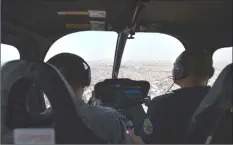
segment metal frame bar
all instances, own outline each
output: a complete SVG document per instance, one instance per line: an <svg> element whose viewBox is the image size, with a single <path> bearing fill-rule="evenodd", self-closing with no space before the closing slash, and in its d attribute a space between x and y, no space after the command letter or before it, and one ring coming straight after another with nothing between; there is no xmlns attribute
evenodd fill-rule
<svg viewBox="0 0 233 145"><path fill-rule="evenodd" d="M125 26L127 27L123 30L124 31L118 32L118 36L116 45L114 61L113 67L112 76L113 79L117 79L118 77L120 67L122 58L124 51L125 46L128 39L129 39L128 37L130 34L130 39L132 39L132 35L136 34L135 33L135 30L137 26L137 21L139 14L144 7L140 7L145 5L142 5L142 0L138 0L138 1L135 7L134 12L132 16L132 21L129 29L129 26Z"/></svg>
<svg viewBox="0 0 233 145"><path fill-rule="evenodd" d="M124 31L118 33L118 37L116 45L115 53L114 62L112 74L112 78L115 79L117 79L120 67L123 54L124 50L128 37L129 33L129 29L126 28Z"/></svg>

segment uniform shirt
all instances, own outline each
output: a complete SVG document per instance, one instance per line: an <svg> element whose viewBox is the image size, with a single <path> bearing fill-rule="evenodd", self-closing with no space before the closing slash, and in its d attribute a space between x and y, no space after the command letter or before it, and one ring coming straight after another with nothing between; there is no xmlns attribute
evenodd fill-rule
<svg viewBox="0 0 233 145"><path fill-rule="evenodd" d="M93 133L112 144L127 144L131 143L129 137L126 133L126 128L118 114L117 111L111 108L97 105L96 106L87 104L82 100L80 100L76 103L78 103L77 108L78 114L81 118L86 126L93 131Z"/></svg>
<svg viewBox="0 0 233 145"><path fill-rule="evenodd" d="M141 137L144 142L148 144L169 144L176 143L178 144L187 127L192 116L195 111L208 92L210 87L198 87L194 88L184 88L173 91L171 94L162 95L157 97L152 100L150 106L148 110L147 116L143 124L143 128L145 135Z"/></svg>

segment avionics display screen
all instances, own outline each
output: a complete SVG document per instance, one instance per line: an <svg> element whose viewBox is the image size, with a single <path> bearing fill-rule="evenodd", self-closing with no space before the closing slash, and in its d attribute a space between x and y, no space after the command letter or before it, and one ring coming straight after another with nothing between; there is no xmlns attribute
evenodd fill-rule
<svg viewBox="0 0 233 145"><path fill-rule="evenodd" d="M142 93L141 92L140 87L135 87L135 88L123 86L114 86L114 88L112 87L108 89L101 93L101 102L102 102L106 105L122 106L126 106L136 102L139 101L143 101Z"/></svg>
<svg viewBox="0 0 233 145"><path fill-rule="evenodd" d="M102 104L106 106L110 106L116 108L122 108L129 107L136 104L140 104L144 103L146 97L149 90L150 86L149 82L145 81L135 81L127 79L109 79L102 82L100 82L96 84L94 89L95 91L95 96L96 98L101 100Z"/></svg>
<svg viewBox="0 0 233 145"><path fill-rule="evenodd" d="M120 88L119 91L119 104L123 104L121 105L131 102L143 101L143 97L141 92L141 88L137 87L139 88Z"/></svg>
<svg viewBox="0 0 233 145"><path fill-rule="evenodd" d="M136 95L140 94L140 90L136 89L127 89L123 90L124 94L128 95L132 95L132 94Z"/></svg>

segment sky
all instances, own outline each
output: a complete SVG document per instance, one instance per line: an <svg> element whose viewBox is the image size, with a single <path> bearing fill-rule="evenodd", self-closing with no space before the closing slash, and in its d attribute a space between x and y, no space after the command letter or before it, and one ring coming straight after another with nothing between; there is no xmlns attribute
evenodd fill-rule
<svg viewBox="0 0 233 145"><path fill-rule="evenodd" d="M47 55L45 61L54 55L59 53L65 50L79 55L88 61L95 60L100 60L113 61L117 39L117 33L113 32L97 32L90 31L86 32L82 32L70 34L61 38L61 39L54 43ZM132 60L173 60L178 54L184 50L183 45L179 41L172 37L164 34L142 33L136 33L135 39L129 40L127 42L123 56L122 62ZM177 48L172 49L174 45Z"/></svg>
<svg viewBox="0 0 233 145"><path fill-rule="evenodd" d="M59 53L66 52L74 53L82 57L88 61L96 61L94 60L103 61L107 61L113 63L114 56L116 43L117 39L117 33L113 32L87 31L82 32L78 32L67 35L57 40L51 47L46 56L45 61L46 61L53 56ZM163 60L173 62L176 58L184 49L184 48L180 41L173 37L165 34L155 33L136 33L135 39L128 39L122 59L122 63L129 61L143 60L148 61L154 61ZM15 59L19 59L19 54L17 50L13 47L8 45L1 44L1 65L7 61ZM221 49L216 51L213 57L214 63L221 61L223 61L228 64L232 62L232 47Z"/></svg>

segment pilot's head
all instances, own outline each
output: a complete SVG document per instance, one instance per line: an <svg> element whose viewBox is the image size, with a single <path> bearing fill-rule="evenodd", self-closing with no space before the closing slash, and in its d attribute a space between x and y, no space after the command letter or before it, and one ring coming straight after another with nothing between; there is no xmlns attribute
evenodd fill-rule
<svg viewBox="0 0 233 145"><path fill-rule="evenodd" d="M174 82L182 88L190 87L194 87L205 86L207 85L209 79L213 76L214 72L212 56L206 52L202 51L203 52L185 51L180 54L180 55L176 60L174 64L174 67L172 72L173 74L173 78Z"/></svg>
<svg viewBox="0 0 233 145"><path fill-rule="evenodd" d="M78 97L82 97L84 90L85 87L90 85L91 78L91 74L90 67L85 60L80 57L77 55L69 53L61 53L49 59L47 63L51 64L57 68L65 78L67 81L71 86L75 92Z"/></svg>

